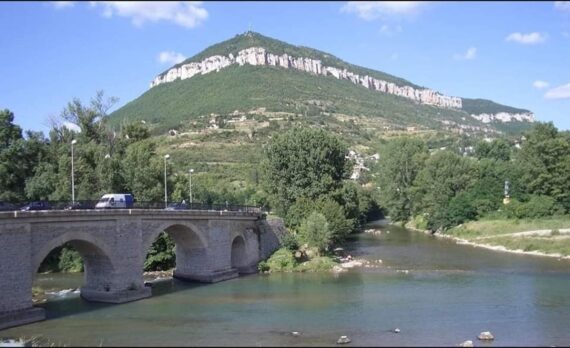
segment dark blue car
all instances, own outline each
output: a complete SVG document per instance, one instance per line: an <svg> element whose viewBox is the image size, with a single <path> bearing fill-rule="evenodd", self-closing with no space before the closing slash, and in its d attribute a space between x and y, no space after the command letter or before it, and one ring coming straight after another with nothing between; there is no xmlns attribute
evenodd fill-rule
<svg viewBox="0 0 570 348"><path fill-rule="evenodd" d="M20 209L22 211L27 211L46 210L52 210L51 206L48 202L42 201L33 201L28 204Z"/></svg>

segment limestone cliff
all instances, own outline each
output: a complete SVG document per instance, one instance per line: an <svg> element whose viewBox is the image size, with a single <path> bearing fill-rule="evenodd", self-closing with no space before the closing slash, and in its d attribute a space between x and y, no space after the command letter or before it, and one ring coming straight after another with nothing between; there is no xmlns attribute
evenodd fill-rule
<svg viewBox="0 0 570 348"><path fill-rule="evenodd" d="M275 66L287 69L295 69L317 75L332 76L338 79L348 80L354 83L375 91L396 95L413 100L419 103L448 108L462 108L462 98L446 96L429 89L417 89L410 86L399 86L393 83L371 77L367 75L363 76L344 69L328 66L323 66L321 60L299 57L293 57L286 54L280 55L269 53L262 47L251 47L238 52L237 57L230 53L228 57L219 55L209 57L199 62L188 63L171 69L164 74L157 76L150 84L151 88L163 83L171 82L177 79L187 79L199 74L203 75L214 71L218 71L233 64L241 66L245 64L254 65L266 65Z"/></svg>
<svg viewBox="0 0 570 348"><path fill-rule="evenodd" d="M471 114L471 118L472 117L484 123L490 123L494 121L503 122L503 123L508 122L516 121L523 122L535 122L534 114L530 112L522 113L515 113L499 112L494 114L484 113L476 115L477 114Z"/></svg>

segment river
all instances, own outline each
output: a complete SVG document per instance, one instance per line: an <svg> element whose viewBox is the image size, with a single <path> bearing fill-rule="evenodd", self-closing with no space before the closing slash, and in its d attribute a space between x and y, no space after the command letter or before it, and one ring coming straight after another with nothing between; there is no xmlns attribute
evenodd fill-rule
<svg viewBox="0 0 570 348"><path fill-rule="evenodd" d="M154 285L152 298L119 305L89 303L82 300L76 292L52 298L43 305L49 320L0 331L0 338L35 337L45 344L64 346L334 346L341 335L350 336L352 346L453 346L470 339L477 346L570 346L570 260L503 253L463 245L394 226L382 226L380 235L364 233L352 237L345 249L356 257L370 260L375 267L355 268L341 274L292 274L252 275L214 284L202 285L173 280ZM82 274L39 274L34 285L46 288L72 288L81 286ZM490 330L496 339L489 343L477 341L477 334ZM299 336L292 336L293 331L301 332Z"/></svg>

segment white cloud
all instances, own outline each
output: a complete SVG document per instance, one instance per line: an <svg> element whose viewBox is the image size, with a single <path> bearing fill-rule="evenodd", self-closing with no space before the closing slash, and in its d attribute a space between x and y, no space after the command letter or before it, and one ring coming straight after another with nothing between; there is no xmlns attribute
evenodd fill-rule
<svg viewBox="0 0 570 348"><path fill-rule="evenodd" d="M68 129L69 130L79 133L81 132L81 128L77 125L73 123L66 121L64 121L62 125L64 127Z"/></svg>
<svg viewBox="0 0 570 348"><path fill-rule="evenodd" d="M505 39L507 41L514 41L523 44L535 44L543 42L546 40L546 34L542 34L538 32L534 32L526 34L516 32L508 35Z"/></svg>
<svg viewBox="0 0 570 348"><path fill-rule="evenodd" d="M167 63L171 65L177 64L185 60L186 58L183 54L171 51L163 51L162 53L161 51L157 58L160 63Z"/></svg>
<svg viewBox="0 0 570 348"><path fill-rule="evenodd" d="M570 1L555 1L554 5L557 10L563 11L570 12Z"/></svg>
<svg viewBox="0 0 570 348"><path fill-rule="evenodd" d="M387 24L383 24L380 30L380 34L382 34L388 36L393 36L394 34L402 32L402 28L401 25L391 26Z"/></svg>
<svg viewBox="0 0 570 348"><path fill-rule="evenodd" d="M549 99L570 99L570 83L568 83L568 84L553 88L547 91L545 95L544 94L544 98Z"/></svg>
<svg viewBox="0 0 570 348"><path fill-rule="evenodd" d="M75 5L74 1L52 1L51 3L56 9L60 9L69 7L73 7Z"/></svg>
<svg viewBox="0 0 570 348"><path fill-rule="evenodd" d="M341 8L341 12L354 13L364 20L373 20L381 17L392 16L407 16L416 14L421 6L425 5L425 3L418 1L391 1L371 2L349 1Z"/></svg>
<svg viewBox="0 0 570 348"><path fill-rule="evenodd" d="M471 60L475 59L477 51L478 50L474 47L469 47L465 53L461 54L455 54L453 57L454 59L459 60Z"/></svg>
<svg viewBox="0 0 570 348"><path fill-rule="evenodd" d="M208 11L202 7L202 2L193 2L173 1L169 2L149 1L134 1L130 2L116 1L103 1L99 2L90 2L91 7L101 7L103 11L103 16L109 18L115 15L130 18L135 26L140 26L147 22L168 21L187 28L192 28L200 24L208 18Z"/></svg>
<svg viewBox="0 0 570 348"><path fill-rule="evenodd" d="M533 87L538 88L536 89L541 89L545 88L549 86L549 83L547 81L537 80L533 82Z"/></svg>

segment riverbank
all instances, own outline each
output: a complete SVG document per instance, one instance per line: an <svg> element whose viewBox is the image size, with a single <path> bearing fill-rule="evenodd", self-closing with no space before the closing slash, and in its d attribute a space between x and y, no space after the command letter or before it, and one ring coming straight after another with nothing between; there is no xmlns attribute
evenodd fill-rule
<svg viewBox="0 0 570 348"><path fill-rule="evenodd" d="M443 232L433 233L434 237L450 239L459 244L469 245L496 251L520 254L549 257L561 259L570 259L570 216L527 220L506 219L473 221L455 227ZM424 233L431 234L432 232L416 227L413 220L405 224L406 228Z"/></svg>

